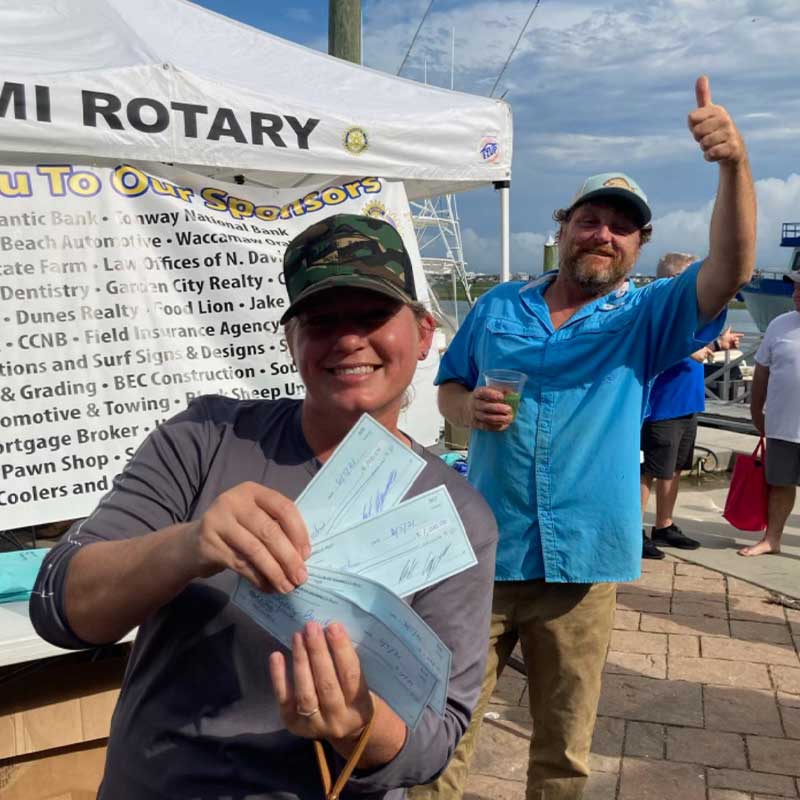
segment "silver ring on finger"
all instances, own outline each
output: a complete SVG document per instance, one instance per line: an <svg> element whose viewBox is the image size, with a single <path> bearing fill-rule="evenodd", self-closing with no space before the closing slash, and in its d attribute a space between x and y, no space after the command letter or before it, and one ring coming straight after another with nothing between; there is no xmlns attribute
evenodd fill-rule
<svg viewBox="0 0 800 800"><path fill-rule="evenodd" d="M305 711L299 708L296 708L297 715L306 718L312 717L320 711L319 706L309 711Z"/></svg>

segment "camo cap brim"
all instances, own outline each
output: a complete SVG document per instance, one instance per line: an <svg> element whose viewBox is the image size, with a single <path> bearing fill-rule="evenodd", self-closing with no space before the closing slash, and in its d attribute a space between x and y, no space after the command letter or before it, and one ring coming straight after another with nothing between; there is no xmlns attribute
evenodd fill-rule
<svg viewBox="0 0 800 800"><path fill-rule="evenodd" d="M411 263L398 231L386 221L361 215L339 214L324 219L305 230L289 243L285 252L283 269L290 305L281 319L282 325L296 315L307 300L321 292L344 287L373 291L406 303L415 302L416 296Z"/></svg>

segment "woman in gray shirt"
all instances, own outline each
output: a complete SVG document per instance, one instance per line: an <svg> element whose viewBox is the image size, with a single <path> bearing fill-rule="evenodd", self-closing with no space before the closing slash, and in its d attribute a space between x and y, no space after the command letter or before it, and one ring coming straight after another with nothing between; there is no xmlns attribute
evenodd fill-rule
<svg viewBox="0 0 800 800"><path fill-rule="evenodd" d="M323 795L311 740L321 740L336 772L349 759L374 713L370 734L341 798L401 797L401 787L428 782L442 771L467 726L483 675L497 529L487 505L466 482L398 429L399 413L416 365L429 349L434 322L415 300L410 264L398 233L387 223L353 215L336 215L312 226L288 246L283 267L291 304L284 317L286 339L307 391L304 400L236 401L216 396L203 397L149 435L92 515L69 531L44 562L31 601L31 616L40 635L58 646L79 648L114 642L139 626L111 729L100 800L315 799ZM407 496L444 484L454 498L479 564L405 599L453 652L445 718L427 709L414 732L362 680L356 653L343 626L308 624L288 652L229 601L240 575L266 591L288 592L305 581L310 544L305 525L293 501L365 411L428 462Z"/></svg>

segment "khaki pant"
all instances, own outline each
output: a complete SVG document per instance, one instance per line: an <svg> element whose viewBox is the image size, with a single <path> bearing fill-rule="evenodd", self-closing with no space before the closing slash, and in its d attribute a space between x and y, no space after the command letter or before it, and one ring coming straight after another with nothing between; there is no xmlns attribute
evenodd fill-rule
<svg viewBox="0 0 800 800"><path fill-rule="evenodd" d="M446 770L435 783L410 789L407 796L412 800L458 800L463 794L482 719L498 679L516 643L520 640L529 682L530 712L534 722L528 766L526 800L580 800L589 771L589 756L601 686L601 677L609 642L615 608L616 584L549 584L539 580L495 584L487 666L478 703L473 712L472 721Z"/></svg>

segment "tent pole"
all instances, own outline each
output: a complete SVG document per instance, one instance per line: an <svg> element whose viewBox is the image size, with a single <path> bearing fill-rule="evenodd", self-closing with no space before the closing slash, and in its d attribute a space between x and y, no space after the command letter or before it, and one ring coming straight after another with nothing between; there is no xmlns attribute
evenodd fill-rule
<svg viewBox="0 0 800 800"><path fill-rule="evenodd" d="M500 239L501 247L500 274L500 281L505 282L510 281L510 181L496 181L493 185L500 195L501 225L501 235Z"/></svg>

